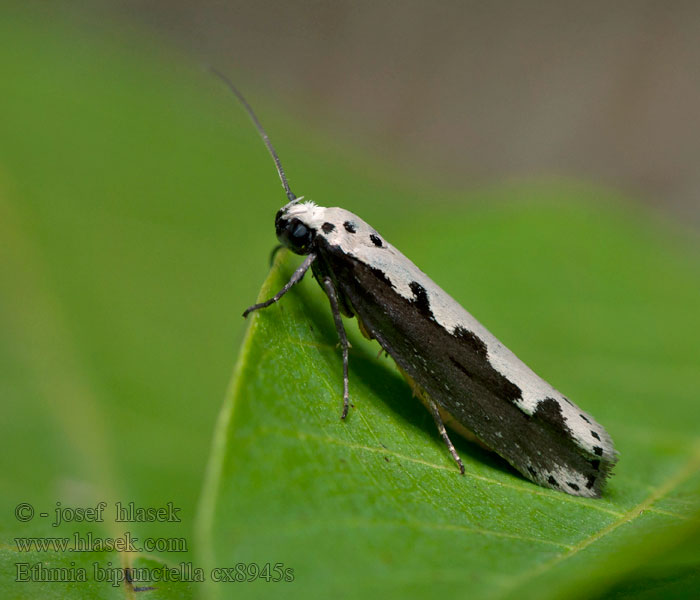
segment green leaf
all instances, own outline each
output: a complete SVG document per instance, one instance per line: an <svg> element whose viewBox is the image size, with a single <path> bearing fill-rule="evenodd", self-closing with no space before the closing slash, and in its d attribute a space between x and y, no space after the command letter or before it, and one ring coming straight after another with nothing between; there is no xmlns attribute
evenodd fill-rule
<svg viewBox="0 0 700 600"><path fill-rule="evenodd" d="M541 488L523 479L496 456L461 440L454 440L468 472L460 477L430 418L388 359L375 357L380 347L361 338L354 323L346 320L353 346L350 357L351 410L346 422L341 422L341 358L327 300L310 276L274 306L253 315L215 438L201 515L201 540L208 566L278 562L294 570L295 583L252 583L235 589L242 597L370 597L572 598L603 591L697 527L695 515L700 507L700 451L698 403L700 341L698 268L683 257L677 233L641 217L611 197L612 207L594 202L594 190L556 185L547 190L522 187L498 192L526 197L520 206L493 202L480 209L438 210L408 206L401 209L401 227L387 236L539 373L599 419L610 431L622 456L602 500L588 500ZM299 258L287 255L277 261L259 296L270 298L288 279ZM226 597L230 592L224 583L207 587L210 597ZM382 222L371 222L383 234Z"/></svg>

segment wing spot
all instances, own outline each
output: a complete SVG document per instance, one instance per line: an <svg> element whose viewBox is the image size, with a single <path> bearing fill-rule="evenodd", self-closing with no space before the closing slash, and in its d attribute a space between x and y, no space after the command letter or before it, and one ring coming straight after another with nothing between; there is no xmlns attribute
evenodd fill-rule
<svg viewBox="0 0 700 600"><path fill-rule="evenodd" d="M579 487L577 484L569 482L567 482L567 485L572 489L576 491L580 490L579 489Z"/></svg>
<svg viewBox="0 0 700 600"><path fill-rule="evenodd" d="M571 438L571 431L566 423L566 419L562 413L562 408L559 402L553 398L547 397L538 404L533 417L541 419L550 426L557 430L565 433Z"/></svg>
<svg viewBox="0 0 700 600"><path fill-rule="evenodd" d="M592 430L591 429L591 433L592 437L600 441L601 439L598 433Z"/></svg>
<svg viewBox="0 0 700 600"><path fill-rule="evenodd" d="M335 226L332 223L326 222L322 225L322 229L324 233L328 234L335 230Z"/></svg>
<svg viewBox="0 0 700 600"><path fill-rule="evenodd" d="M558 487L560 486L554 477L550 475L548 479L548 483L551 485Z"/></svg>
<svg viewBox="0 0 700 600"><path fill-rule="evenodd" d="M356 224L350 221L345 221L343 225L347 232L354 234L357 230Z"/></svg>
<svg viewBox="0 0 700 600"><path fill-rule="evenodd" d="M591 424L591 422L585 415L581 414L579 415L586 423Z"/></svg>
<svg viewBox="0 0 700 600"><path fill-rule="evenodd" d="M594 453L598 456L602 456L603 452L603 448L599 446L594 446L593 449Z"/></svg>
<svg viewBox="0 0 700 600"><path fill-rule="evenodd" d="M408 285L414 295L414 299L411 302L423 316L431 320L435 320L432 311L427 293L424 287L415 280Z"/></svg>
<svg viewBox="0 0 700 600"><path fill-rule="evenodd" d="M595 483L596 479L597 478L593 475L589 475L587 479L586 488L588 489L592 489Z"/></svg>
<svg viewBox="0 0 700 600"><path fill-rule="evenodd" d="M483 359L487 359L487 348L485 343L476 335L472 332L459 325L454 329L453 334L455 337L468 344L477 355Z"/></svg>
<svg viewBox="0 0 700 600"><path fill-rule="evenodd" d="M599 470L600 466L600 460L596 459L594 459L589 462L594 470Z"/></svg>
<svg viewBox="0 0 700 600"><path fill-rule="evenodd" d="M382 247L382 240L378 236L374 234L370 234L370 239L375 246L378 247Z"/></svg>

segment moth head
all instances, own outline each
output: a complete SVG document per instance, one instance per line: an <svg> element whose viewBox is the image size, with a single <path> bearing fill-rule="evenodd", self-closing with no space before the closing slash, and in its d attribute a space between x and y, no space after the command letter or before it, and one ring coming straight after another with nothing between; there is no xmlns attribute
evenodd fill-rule
<svg viewBox="0 0 700 600"><path fill-rule="evenodd" d="M311 252L316 233L316 229L309 225L308 220L304 218L305 212L299 210L300 205L295 202L291 203L279 210L275 219L275 227L277 237L281 244L297 254L305 255Z"/></svg>

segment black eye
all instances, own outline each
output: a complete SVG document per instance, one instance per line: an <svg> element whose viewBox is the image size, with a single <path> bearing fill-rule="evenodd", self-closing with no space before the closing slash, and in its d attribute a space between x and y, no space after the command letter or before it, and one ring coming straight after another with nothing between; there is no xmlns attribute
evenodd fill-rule
<svg viewBox="0 0 700 600"><path fill-rule="evenodd" d="M276 226L277 236L280 242L298 254L305 254L309 252L315 235L315 231L296 218L289 221L283 218L276 219Z"/></svg>
<svg viewBox="0 0 700 600"><path fill-rule="evenodd" d="M291 241L296 244L303 244L309 234L309 230L304 224L299 221L292 221L289 236Z"/></svg>

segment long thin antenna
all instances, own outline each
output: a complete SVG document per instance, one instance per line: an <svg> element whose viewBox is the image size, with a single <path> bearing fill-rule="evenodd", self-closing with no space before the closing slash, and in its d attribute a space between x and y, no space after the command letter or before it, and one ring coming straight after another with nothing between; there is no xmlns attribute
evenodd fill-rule
<svg viewBox="0 0 700 600"><path fill-rule="evenodd" d="M239 100L247 112L262 138L275 164L277 171L289 200L293 201L297 199L296 195L291 191L284 171L279 158L265 130L259 121L254 111L245 98L232 82L226 76L216 69L210 66L209 69L212 73L221 79Z"/></svg>

